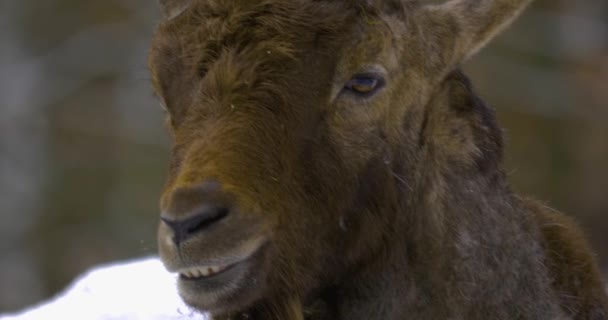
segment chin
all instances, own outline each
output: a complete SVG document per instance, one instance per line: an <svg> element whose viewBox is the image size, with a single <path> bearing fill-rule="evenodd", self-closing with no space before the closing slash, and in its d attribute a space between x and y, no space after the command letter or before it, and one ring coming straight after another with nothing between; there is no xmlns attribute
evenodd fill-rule
<svg viewBox="0 0 608 320"><path fill-rule="evenodd" d="M268 257L268 246L263 246L252 255L243 261L222 267L197 267L181 272L178 281L179 294L186 304L195 309L215 315L235 313L247 310L263 297L267 289L268 277L270 264ZM206 268L208 272L204 272L202 268ZM195 268L200 269L198 273Z"/></svg>

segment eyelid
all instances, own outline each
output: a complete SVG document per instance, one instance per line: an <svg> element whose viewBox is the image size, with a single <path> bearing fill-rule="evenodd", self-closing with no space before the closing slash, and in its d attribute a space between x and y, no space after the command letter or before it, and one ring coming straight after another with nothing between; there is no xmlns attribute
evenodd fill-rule
<svg viewBox="0 0 608 320"><path fill-rule="evenodd" d="M382 73L373 71L366 71L368 72L363 72L354 74L351 78L352 81L352 79L361 78L366 78L383 79L384 77Z"/></svg>
<svg viewBox="0 0 608 320"><path fill-rule="evenodd" d="M349 81L345 84L342 91L346 91L350 94L365 98L370 97L374 95L378 92L385 86L386 82L383 74L376 72L371 71L369 72L364 72L353 75ZM366 93L358 92L352 88L351 84L358 79L362 79L364 78L368 78L372 79L376 81L376 85L371 91Z"/></svg>
<svg viewBox="0 0 608 320"><path fill-rule="evenodd" d="M346 87L351 87L356 84L362 84L367 81L372 82L369 84L373 83L374 86L376 86L382 81L378 78L373 76L362 75L358 75L356 76L355 76L346 83Z"/></svg>

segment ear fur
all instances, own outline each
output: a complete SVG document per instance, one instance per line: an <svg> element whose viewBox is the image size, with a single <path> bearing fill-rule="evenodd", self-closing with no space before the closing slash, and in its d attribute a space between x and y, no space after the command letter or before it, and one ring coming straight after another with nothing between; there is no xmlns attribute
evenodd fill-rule
<svg viewBox="0 0 608 320"><path fill-rule="evenodd" d="M441 48L450 52L451 60L448 64L452 65L460 63L467 59L474 54L506 27L516 18L532 0L451 0L445 3L434 5L428 5L425 9L428 16L435 23L443 24L443 28L438 28L445 30L445 27L450 27L449 36L455 38L444 42L444 44L449 44L450 48Z"/></svg>
<svg viewBox="0 0 608 320"><path fill-rule="evenodd" d="M193 0L159 0L159 4L160 6L163 19L168 20L174 19L182 13L189 7Z"/></svg>

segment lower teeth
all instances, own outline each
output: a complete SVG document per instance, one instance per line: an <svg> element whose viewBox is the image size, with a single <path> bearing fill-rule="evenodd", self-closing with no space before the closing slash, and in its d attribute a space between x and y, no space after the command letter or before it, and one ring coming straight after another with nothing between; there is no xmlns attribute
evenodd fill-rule
<svg viewBox="0 0 608 320"><path fill-rule="evenodd" d="M186 278L191 279L196 279L209 277L214 275L224 270L219 268L215 269L208 268L207 273L203 273L199 271L182 273L180 275Z"/></svg>

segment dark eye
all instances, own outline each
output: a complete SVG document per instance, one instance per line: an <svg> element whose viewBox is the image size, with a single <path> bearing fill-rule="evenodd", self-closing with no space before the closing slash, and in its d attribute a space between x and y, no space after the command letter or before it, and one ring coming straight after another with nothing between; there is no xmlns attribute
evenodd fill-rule
<svg viewBox="0 0 608 320"><path fill-rule="evenodd" d="M360 96L365 96L363 97L371 96L384 86L384 79L377 75L369 74L355 75L351 80L347 82L344 88L348 91Z"/></svg>

